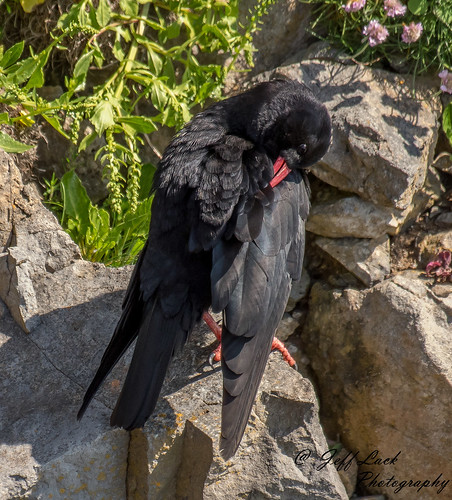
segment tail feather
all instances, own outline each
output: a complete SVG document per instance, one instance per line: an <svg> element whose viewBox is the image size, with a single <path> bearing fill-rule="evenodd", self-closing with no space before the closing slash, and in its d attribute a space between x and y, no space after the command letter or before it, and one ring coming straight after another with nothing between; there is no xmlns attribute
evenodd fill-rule
<svg viewBox="0 0 452 500"><path fill-rule="evenodd" d="M286 252L283 248L274 258L265 259L267 274L272 285L269 289L270 293L263 318L257 324L259 329L253 337L247 337L230 332L227 327L223 326L222 342L223 394L222 423L220 445L221 454L225 460L233 456L237 450L245 430L258 389L268 360L275 331L284 311L291 288L291 279L284 267ZM256 282L258 277L254 276ZM244 305L242 301L242 310Z"/></svg>
<svg viewBox="0 0 452 500"><path fill-rule="evenodd" d="M267 345L262 345L262 340L255 337L249 341L255 344L255 351L251 364L252 368L246 376L239 376L236 382L243 380L247 381L242 390L239 394L230 395L224 386L223 395L222 420L220 444L220 451L223 458L227 460L234 455L240 443L247 424L266 365L271 348L273 336L270 336L267 340ZM225 327L223 327L222 340L232 335ZM223 374L226 386L228 377L227 368L223 362ZM238 377L231 371L232 377ZM240 339L246 342L246 338L242 337ZM235 341L238 340L236 336Z"/></svg>
<svg viewBox="0 0 452 500"><path fill-rule="evenodd" d="M122 427L128 430L143 426L145 422L153 411L157 402L170 361L176 349L185 343L188 333L182 326L182 319L183 311L171 318L165 317L158 300L155 300L152 308L148 308L142 320L131 364L120 395L110 421L111 425Z"/></svg>
<svg viewBox="0 0 452 500"><path fill-rule="evenodd" d="M138 333L141 320L141 307L142 303L139 296L139 292L138 281L132 279L123 304L124 309L110 342L106 349L96 374L86 392L80 409L77 415L78 421L82 418L88 406L99 388L105 379L135 339Z"/></svg>

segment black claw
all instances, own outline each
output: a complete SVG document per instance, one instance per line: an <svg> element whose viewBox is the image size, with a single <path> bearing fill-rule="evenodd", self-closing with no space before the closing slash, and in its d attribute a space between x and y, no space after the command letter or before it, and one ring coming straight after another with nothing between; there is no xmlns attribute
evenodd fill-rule
<svg viewBox="0 0 452 500"><path fill-rule="evenodd" d="M292 369L293 368L297 371L298 371L298 367L297 363L294 363L294 365L292 365Z"/></svg>
<svg viewBox="0 0 452 500"><path fill-rule="evenodd" d="M213 352L209 355L208 362L212 369L215 369L213 362L215 356L215 352Z"/></svg>

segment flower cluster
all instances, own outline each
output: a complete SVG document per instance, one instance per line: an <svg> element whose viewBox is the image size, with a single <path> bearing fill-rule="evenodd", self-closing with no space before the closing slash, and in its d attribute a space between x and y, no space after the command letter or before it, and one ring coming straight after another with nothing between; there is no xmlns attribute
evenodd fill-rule
<svg viewBox="0 0 452 500"><path fill-rule="evenodd" d="M403 30L401 37L403 42L409 44L413 43L419 39L423 31L423 27L421 23L416 23L412 22L408 25L404 25Z"/></svg>
<svg viewBox="0 0 452 500"><path fill-rule="evenodd" d="M398 0L384 0L384 10L388 16L389 17L404 16L408 8L404 5Z"/></svg>
<svg viewBox="0 0 452 500"><path fill-rule="evenodd" d="M452 94L452 73L446 70L441 71L438 75L441 80L441 84L440 89L444 92L446 92Z"/></svg>
<svg viewBox="0 0 452 500"><path fill-rule="evenodd" d="M368 41L370 46L372 47L381 43L385 41L389 34L388 30L376 20L372 20L368 25L363 28L363 34L368 37Z"/></svg>
<svg viewBox="0 0 452 500"><path fill-rule="evenodd" d="M371 20L363 29L362 33L367 39L370 46L373 47L382 43L388 38L389 34L388 29L376 20ZM421 23L416 23L412 22L408 25L404 24L401 38L404 43L411 44L417 41L420 37L423 31L423 27ZM407 10L407 6L403 4L400 0L384 0L383 9L387 17L393 18L406 15ZM345 4L342 7L346 13L356 12L362 10L366 5L366 0L360 0L354 1L350 0Z"/></svg>
<svg viewBox="0 0 452 500"><path fill-rule="evenodd" d="M426 266L426 273L427 277L434 277L438 282L452 281L452 270L451 265L452 255L449 250L444 250L439 252L435 259Z"/></svg>
<svg viewBox="0 0 452 500"><path fill-rule="evenodd" d="M346 13L355 12L356 12L362 9L366 4L366 0L359 0L357 1L350 1L346 4L342 6Z"/></svg>

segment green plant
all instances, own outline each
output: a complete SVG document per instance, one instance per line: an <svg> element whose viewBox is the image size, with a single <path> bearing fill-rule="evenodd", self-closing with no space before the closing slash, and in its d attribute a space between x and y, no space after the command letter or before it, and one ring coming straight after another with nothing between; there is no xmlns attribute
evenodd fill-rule
<svg viewBox="0 0 452 500"><path fill-rule="evenodd" d="M133 210L127 200L123 200L123 205L119 214L92 204L81 181L74 170L67 171L60 180L53 175L51 179L45 181L45 189L43 195L45 203L49 205L73 240L79 245L83 257L88 260L112 266L120 266L133 263L144 244L148 234L151 212L152 198L149 194L155 169L151 164L144 164L142 168L137 207Z"/></svg>
<svg viewBox="0 0 452 500"><path fill-rule="evenodd" d="M260 0L255 11L240 32L238 24L238 0L139 0L120 0L118 9L113 10L109 0L82 0L73 4L69 11L61 16L48 46L35 55L30 47L30 57L23 57L25 45L24 40L0 52L0 102L8 106L8 111L0 113L0 124L30 124L40 115L63 135L78 144L79 151L83 150L98 136L105 137L105 145L98 150L97 156L105 166L109 192L108 204L115 213L120 213L126 198L133 212L138 206L139 179L141 172L140 149L143 134L150 134L163 125L179 128L190 118L192 108L203 104L209 99L219 99L225 78L239 54L243 53L250 63L252 54L252 34L264 12L276 0ZM52 52L69 50L72 41L77 38L84 48L71 73L64 80L65 92L56 99L49 101L39 96L38 89L44 85L46 65ZM89 74L93 65L109 72L108 77L99 85L90 86ZM150 117L139 114L139 104L144 99L150 99L154 110ZM209 62L207 55L221 53L231 56L226 64ZM95 130L84 137L80 137L80 123L87 118ZM2 133L0 140L0 148L11 147L11 142ZM72 124L65 129L63 124L68 118Z"/></svg>
<svg viewBox="0 0 452 500"><path fill-rule="evenodd" d="M452 54L450 42L452 38L452 0L410 0L406 3L394 0L372 0L355 2L344 0L300 0L305 3L314 4L311 29L314 34L344 48L349 55L356 60L370 64L380 61L388 63L395 67L402 65L404 71L417 75L429 71L435 71L441 68L452 68ZM364 30L373 21L377 21L382 27L380 39L374 40ZM420 37L407 42L404 36L408 26L416 26L420 23ZM395 12L390 10L394 5L400 8ZM384 30L388 31L386 36Z"/></svg>
<svg viewBox="0 0 452 500"><path fill-rule="evenodd" d="M442 121L443 130L448 138L450 144L452 147L452 102L449 102L449 103L445 108L443 112ZM452 160L452 155L450 156L451 160Z"/></svg>

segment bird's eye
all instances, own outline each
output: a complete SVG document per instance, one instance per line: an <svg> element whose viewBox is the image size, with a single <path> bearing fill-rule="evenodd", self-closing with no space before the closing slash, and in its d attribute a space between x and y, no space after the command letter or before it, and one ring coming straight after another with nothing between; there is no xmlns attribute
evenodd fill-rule
<svg viewBox="0 0 452 500"><path fill-rule="evenodd" d="M306 153L307 149L307 145L306 144L302 144L298 146L296 152L300 155L304 155Z"/></svg>

